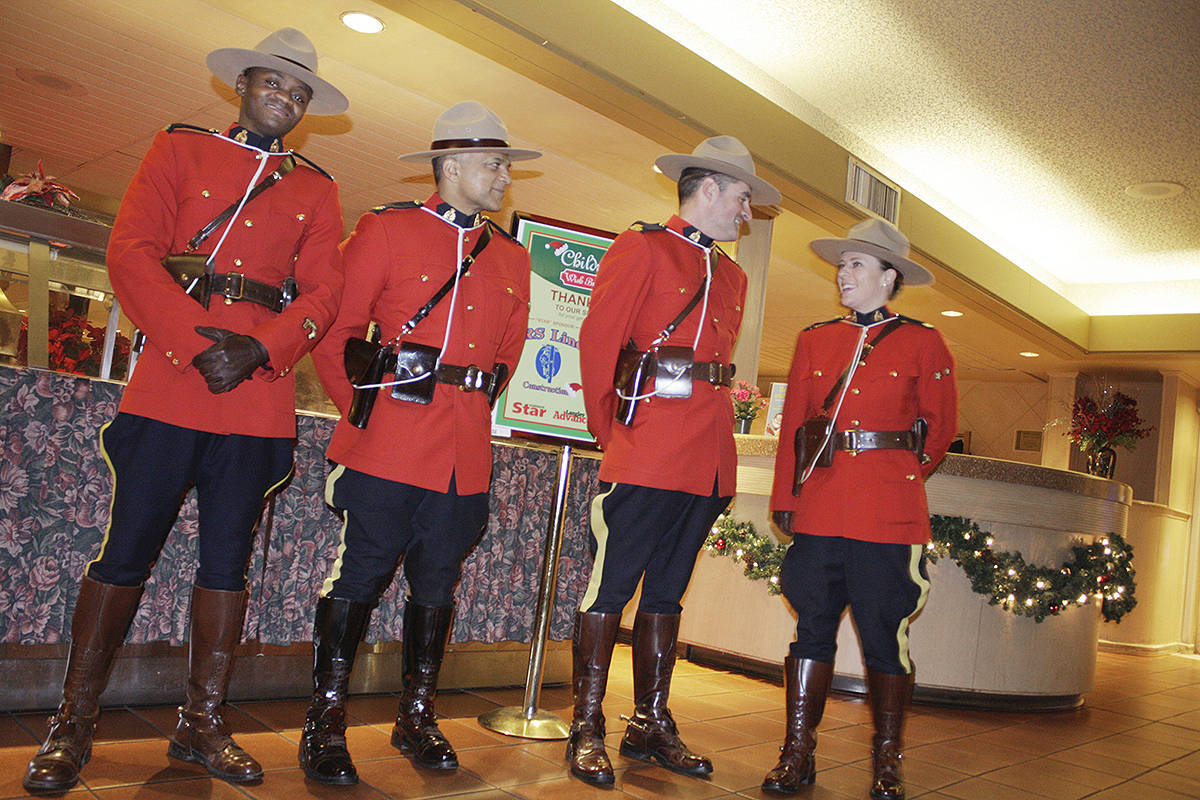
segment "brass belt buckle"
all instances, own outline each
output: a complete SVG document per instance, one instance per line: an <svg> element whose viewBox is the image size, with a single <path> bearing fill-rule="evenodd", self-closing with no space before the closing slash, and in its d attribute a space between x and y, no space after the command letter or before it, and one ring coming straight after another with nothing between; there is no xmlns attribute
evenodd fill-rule
<svg viewBox="0 0 1200 800"><path fill-rule="evenodd" d="M460 386L460 389L467 392L480 390L483 388L484 378L489 375L473 364L466 367L463 382Z"/></svg>
<svg viewBox="0 0 1200 800"><path fill-rule="evenodd" d="M847 451L853 456L858 455L858 434L861 430L856 428L842 432L844 445L843 449Z"/></svg>
<svg viewBox="0 0 1200 800"><path fill-rule="evenodd" d="M243 299L245 282L244 273L231 273L226 273L224 294L225 300L225 304L230 305L235 301ZM237 278L236 287L236 293L233 287L232 278Z"/></svg>

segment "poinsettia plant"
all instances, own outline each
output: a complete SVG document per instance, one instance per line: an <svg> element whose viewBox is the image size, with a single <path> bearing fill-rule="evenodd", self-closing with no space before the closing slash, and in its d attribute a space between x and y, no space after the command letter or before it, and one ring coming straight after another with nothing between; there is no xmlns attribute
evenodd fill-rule
<svg viewBox="0 0 1200 800"><path fill-rule="evenodd" d="M42 162L39 160L35 171L18 177L6 185L0 193L0 200L19 202L51 208L57 205L65 209L69 207L72 200L78 201L79 197L70 189L44 174Z"/></svg>
<svg viewBox="0 0 1200 800"><path fill-rule="evenodd" d="M1080 396L1075 399L1072 409L1071 426L1066 435L1083 452L1094 451L1104 447L1123 447L1133 451L1137 441L1150 435L1154 426L1147 426L1137 413L1137 400L1121 392L1104 392L1099 403L1090 396Z"/></svg>
<svg viewBox="0 0 1200 800"><path fill-rule="evenodd" d="M103 357L103 350L106 328L94 325L84 316L68 308L63 310L51 311L49 323L49 367L53 370L91 376L99 376ZM129 363L130 351L130 339L118 331L114 347L111 375L123 375ZM18 359L21 364L28 364L28 317L22 319L18 343Z"/></svg>
<svg viewBox="0 0 1200 800"><path fill-rule="evenodd" d="M759 409L765 407L766 402L757 386L744 381L738 380L734 384L730 392L735 418L741 420L752 420L756 418Z"/></svg>

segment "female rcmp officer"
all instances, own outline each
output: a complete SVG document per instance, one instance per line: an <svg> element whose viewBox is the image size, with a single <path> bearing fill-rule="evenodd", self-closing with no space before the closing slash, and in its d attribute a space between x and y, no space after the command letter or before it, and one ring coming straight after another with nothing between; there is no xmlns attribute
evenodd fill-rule
<svg viewBox="0 0 1200 800"><path fill-rule="evenodd" d="M923 607L929 587L922 557L931 532L923 483L945 453L956 431L956 395L952 358L940 334L929 325L895 314L885 305L902 287L932 284L934 276L908 258L909 242L899 230L884 221L871 219L853 226L845 239L820 239L810 245L821 258L837 266L837 288L847 316L812 326L800 333L790 370L771 503L775 524L795 537L782 566L781 587L798 615L797 636L785 661L787 732L779 764L767 774L762 788L788 794L815 780L815 736L832 676L839 616L850 605L863 647L875 727L871 797L881 800L902 800L904 793L900 772L902 717L912 691L914 667L908 653L907 626ZM793 443L801 426L807 455L831 447L833 457L829 466L809 466L814 460L804 454L800 464ZM824 418L823 423L803 424L812 418Z"/></svg>

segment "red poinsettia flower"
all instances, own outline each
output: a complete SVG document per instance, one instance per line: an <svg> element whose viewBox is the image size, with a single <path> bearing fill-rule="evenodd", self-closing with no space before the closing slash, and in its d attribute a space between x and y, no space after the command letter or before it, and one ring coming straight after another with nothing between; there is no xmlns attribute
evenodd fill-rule
<svg viewBox="0 0 1200 800"><path fill-rule="evenodd" d="M79 201L79 197L70 189L44 174L42 162L39 160L35 171L19 177L14 180L0 192L0 200L23 202L51 207L59 205L65 208L69 206L71 200Z"/></svg>
<svg viewBox="0 0 1200 800"><path fill-rule="evenodd" d="M1093 451L1101 448L1118 446L1133 450L1137 441L1150 435L1154 426L1144 426L1144 421L1137 414L1135 399L1121 392L1114 392L1103 405L1088 396L1081 396L1075 399L1072 410L1071 426L1066 435L1070 440L1078 445L1081 451Z"/></svg>

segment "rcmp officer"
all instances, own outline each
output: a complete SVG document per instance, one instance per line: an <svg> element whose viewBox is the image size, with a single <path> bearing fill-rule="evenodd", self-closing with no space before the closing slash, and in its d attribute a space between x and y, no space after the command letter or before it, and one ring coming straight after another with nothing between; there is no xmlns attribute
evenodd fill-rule
<svg viewBox="0 0 1200 800"><path fill-rule="evenodd" d="M403 692L391 742L427 769L456 769L456 753L437 727L434 705L438 676L454 612L453 595L465 556L487 525L491 462L489 399L502 388L521 355L528 320L530 261L527 251L481 214L500 210L511 179L510 162L539 157L539 152L511 147L502 120L478 102L462 102L445 111L435 123L432 148L400 157L432 164L438 190L424 203L392 203L366 213L342 248L348 283L336 323L313 357L326 389L343 414L326 454L337 465L327 481L326 498L345 520L337 559L319 594L314 623L314 693L302 736L299 757L309 778L326 783L353 784L358 778L345 744L344 702L356 648L372 611L402 556L409 589L403 620ZM363 336L374 320L391 355L382 373L352 389L342 365L345 345L351 337ZM367 420L358 416L353 394L378 391Z"/></svg>
<svg viewBox="0 0 1200 800"><path fill-rule="evenodd" d="M593 573L575 620L573 648L575 709L567 750L572 775L592 784L612 784L615 776L604 746L605 722L601 705L620 615L644 576L641 599L633 630L634 713L621 743L622 754L687 774L708 774L712 762L685 748L667 706L683 595L704 539L735 492L736 460L729 386L733 372L729 360L740 327L747 282L745 274L715 243L737 239L741 225L751 218L750 205L778 203L780 193L756 175L751 155L737 138L722 135L703 141L691 154L661 155L655 165L678 185L679 213L662 225L638 224L619 235L601 262L580 338L581 372L589 426L604 452L600 473L600 493L592 502ZM623 380L631 360L647 371L660 370L657 380ZM623 367L619 389L613 382L619 362Z"/></svg>
<svg viewBox="0 0 1200 800"><path fill-rule="evenodd" d="M885 304L903 285L931 285L934 276L908 258L909 242L898 229L883 221L871 219L853 226L845 239L821 239L811 243L818 256L837 266L837 286L848 316L810 327L799 335L788 382L771 505L777 525L794 536L781 570L781 588L798 615L797 636L785 661L787 732L779 764L767 774L762 788L789 794L814 781L815 735L831 680L839 619L848 603L852 611L863 647L875 727L872 798L898 800L905 796L900 773L901 723L912 689L914 666L908 654L907 626L924 605L929 587L922 555L931 534L924 483L945 453L956 431L956 393L952 358L940 334L929 325L894 314ZM827 438L833 455L829 466L816 466L810 455L824 450ZM793 443L800 429L805 452L799 464Z"/></svg>
<svg viewBox="0 0 1200 800"><path fill-rule="evenodd" d="M168 750L171 756L203 764L213 775L239 783L261 780L261 766L232 740L221 712L247 601L245 569L264 498L290 474L295 425L293 364L310 349L334 317L342 283L338 242L343 231L337 187L327 174L299 162L283 148L282 139L306 114L338 114L349 106L343 94L316 74L317 58L312 43L298 30L284 27L250 50L231 48L211 52L206 62L215 75L235 88L241 104L237 123L222 133L175 125L157 135L127 190L110 237L107 258L111 283L125 312L148 339L114 420L102 429L101 446L113 472L114 489L109 526L98 557L87 566L75 607L62 705L51 719L49 736L28 767L23 786L39 793L70 789L90 755L92 734L109 665L135 613L144 581L172 525L187 486L196 485L199 507L198 567L192 592L187 696ZM279 184L247 201L255 186L274 174Z"/></svg>

